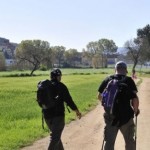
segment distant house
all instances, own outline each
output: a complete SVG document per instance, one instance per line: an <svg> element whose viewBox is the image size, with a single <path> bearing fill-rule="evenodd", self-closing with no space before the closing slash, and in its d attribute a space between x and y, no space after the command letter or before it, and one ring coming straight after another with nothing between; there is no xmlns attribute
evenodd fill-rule
<svg viewBox="0 0 150 150"><path fill-rule="evenodd" d="M108 54L107 57L107 64L110 65L115 64L117 62L118 58L118 54L117 53L115 54Z"/></svg>
<svg viewBox="0 0 150 150"><path fill-rule="evenodd" d="M107 61L108 65L114 64L118 61L122 61L120 60L127 62L125 63L129 63L132 61L129 59L127 59L126 54L128 50L124 47L118 47L117 52L113 54L107 54Z"/></svg>
<svg viewBox="0 0 150 150"><path fill-rule="evenodd" d="M9 66L11 66L15 64L15 60L13 59L5 59L6 64L7 68Z"/></svg>
<svg viewBox="0 0 150 150"><path fill-rule="evenodd" d="M10 66L14 64L15 62L14 57L16 48L18 44L17 43L13 43L8 40L9 39L3 38L0 37L0 49L3 53L5 58L6 64L6 66Z"/></svg>

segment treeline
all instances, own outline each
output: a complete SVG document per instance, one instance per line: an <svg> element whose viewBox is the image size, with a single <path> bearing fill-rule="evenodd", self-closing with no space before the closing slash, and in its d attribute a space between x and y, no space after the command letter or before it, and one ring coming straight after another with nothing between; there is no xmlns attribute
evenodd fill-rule
<svg viewBox="0 0 150 150"><path fill-rule="evenodd" d="M22 41L19 45L16 50L16 60L20 63L18 64L25 63L25 62L32 65L33 67L31 74L32 75L34 71L42 67L46 67L46 69L53 67L81 67L85 66L90 67L98 67L106 61L107 52L112 53L117 51L117 47L113 41L111 40L106 39L102 39L97 42L91 42L87 44L87 50L83 49L83 51L78 53L77 49L73 49L65 50L67 49L63 46L58 46L50 47L50 45L47 41L35 40L28 40ZM98 64L99 61L99 66Z"/></svg>
<svg viewBox="0 0 150 150"><path fill-rule="evenodd" d="M78 52L77 49L68 49L68 50L63 46L56 46L50 47L50 43L46 41L38 40L25 40L20 43L16 48L15 53L13 58L14 62L11 66L13 69L31 69L31 75L33 75L33 72L38 69L45 70L46 70L53 67L68 67L66 68L73 67L75 68L80 67L92 67L96 68L101 67L107 67L107 65L103 65L103 64L107 64L107 59L108 52L112 54L117 51L117 47L113 41L114 40L102 39L101 40L94 42L89 42L86 47L86 49L83 49L82 52ZM4 56L3 59L0 66L4 66Z"/></svg>
<svg viewBox="0 0 150 150"><path fill-rule="evenodd" d="M80 52L79 53L77 49L67 49L63 46L56 46L50 47L50 43L46 41L38 40L25 40L20 43L16 48L15 53L13 56L14 63L13 64L14 69L30 69L31 71L31 76L36 69L46 70L49 69L53 67L92 67L96 68L103 67L107 67L109 57L115 58L113 59L117 58L116 53L118 48L113 40L103 38L96 41L92 41L88 43L84 49ZM150 26L149 24L144 27L145 28L139 29L137 31L137 37L126 42L125 42L124 46L126 50L126 56L127 58L132 60L134 65L133 64L133 69L136 69L135 68L138 63L143 64L146 62L150 61ZM5 67L5 60L4 56L1 51L0 54L0 70L5 70L4 65Z"/></svg>

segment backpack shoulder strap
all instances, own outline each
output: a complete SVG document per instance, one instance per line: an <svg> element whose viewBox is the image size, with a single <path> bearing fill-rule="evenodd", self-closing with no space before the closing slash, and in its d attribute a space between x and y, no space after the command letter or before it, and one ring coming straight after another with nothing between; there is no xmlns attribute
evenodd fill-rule
<svg viewBox="0 0 150 150"><path fill-rule="evenodd" d="M107 78L109 78L109 80L115 79L115 75L111 75Z"/></svg>

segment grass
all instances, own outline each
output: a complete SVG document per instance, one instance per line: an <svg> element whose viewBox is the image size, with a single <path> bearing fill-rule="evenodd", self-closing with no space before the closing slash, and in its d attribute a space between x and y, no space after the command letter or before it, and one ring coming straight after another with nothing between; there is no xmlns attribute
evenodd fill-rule
<svg viewBox="0 0 150 150"><path fill-rule="evenodd" d="M73 75L80 74L80 75L87 74L106 74L112 72L113 70L112 68L102 69L63 69L65 68L61 69L63 73L63 74L67 75L68 74L75 74ZM27 70L23 71L6 71L0 72L0 77L14 77L23 76L21 77L25 76L29 76L31 71ZM51 71L47 70L49 71L40 71L38 70L34 72L34 75L37 76L49 76L49 72Z"/></svg>
<svg viewBox="0 0 150 150"><path fill-rule="evenodd" d="M0 132L0 150L16 150L22 147L31 143L35 140L48 135L47 131L42 129L41 124L41 110L36 102L36 86L38 81L45 79L50 77L48 76L36 76L32 77L1 77L0 80L1 87L0 94L1 99L0 102ZM62 82L64 82L67 86L75 102L83 114L87 113L90 110L98 103L96 96L98 87L102 79L104 79L106 75L104 74L81 74L83 75L78 74L74 75L64 75L62 78ZM66 122L68 123L72 120L76 119L75 113L71 113L69 114L66 110Z"/></svg>
<svg viewBox="0 0 150 150"><path fill-rule="evenodd" d="M76 74L80 75L97 74L109 74L114 73L114 69L113 67L111 68L101 68L97 69L91 68L87 69L89 68L82 69L84 68L74 69L70 69L72 68L68 69L63 68L61 69L63 73L63 74L67 75L69 74L78 75ZM20 71L1 71L0 73L0 77L21 77L19 76L24 77L29 76L31 71L27 70L24 70ZM136 69L136 74L139 76L148 76L146 77L150 76L150 68L144 68L146 67L140 68L139 65ZM47 70L49 71L42 71L36 70L34 73L35 76L49 76L49 72L51 71ZM128 70L129 74L128 72L129 77L132 73L131 74L132 66L133 65L129 65Z"/></svg>
<svg viewBox="0 0 150 150"><path fill-rule="evenodd" d="M35 97L35 90L36 84L33 79L34 78L0 78L0 84L3 85L1 89L0 95L1 99L0 104L1 109L0 116L0 121L1 119L0 126L1 133L0 136L0 149L5 150L11 150L19 148L19 146L23 145L23 144L28 142L35 137L38 137L43 132L38 125L38 121L40 125L40 120L37 119L39 115L39 111L37 107L36 108ZM38 129L39 131L36 130Z"/></svg>

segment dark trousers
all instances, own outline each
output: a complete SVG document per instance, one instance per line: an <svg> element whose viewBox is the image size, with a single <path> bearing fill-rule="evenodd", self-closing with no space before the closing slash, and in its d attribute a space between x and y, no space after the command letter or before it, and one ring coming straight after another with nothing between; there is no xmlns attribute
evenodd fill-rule
<svg viewBox="0 0 150 150"><path fill-rule="evenodd" d="M104 114L104 118L106 126L105 125L104 136L105 142L104 149L107 150L114 150L115 141L117 136L118 131L120 130L124 138L125 142L125 150L134 150L136 149L135 145L134 134L134 129L135 127L134 122L132 117L126 124L125 124L120 127L114 126L111 125L112 121L112 117L110 115Z"/></svg>
<svg viewBox="0 0 150 150"><path fill-rule="evenodd" d="M61 139L61 135L65 125L65 121L64 116L57 116L59 117L54 117L49 119L45 119L46 123L47 124L49 128L51 133L50 134L50 143L48 149L49 150L64 150L63 145Z"/></svg>

